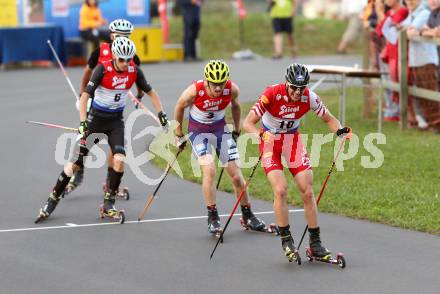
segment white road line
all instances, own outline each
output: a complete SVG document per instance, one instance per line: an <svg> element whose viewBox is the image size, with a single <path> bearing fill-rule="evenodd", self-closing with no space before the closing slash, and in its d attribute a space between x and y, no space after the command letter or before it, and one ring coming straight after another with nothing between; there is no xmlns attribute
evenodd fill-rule
<svg viewBox="0 0 440 294"><path fill-rule="evenodd" d="M80 224L66 223L66 225L60 226L38 227L23 228L13 229L8 229L0 230L0 233L14 232L33 231L43 230L64 229L72 228L91 227L100 226L117 225L121 225L115 221L111 223L100 223L84 224ZM138 221L137 220L131 221L126 221L123 225L130 224L147 223L158 222L181 221L187 220L202 219L206 219L208 216L194 216L190 217L182 217L170 218L154 219L150 219ZM273 211L266 211L264 212L254 212L255 215L273 214ZM304 209L293 209L288 211L291 213L302 212ZM220 215L220 217L228 217L230 214L223 214L225 215ZM238 213L233 216L242 216Z"/></svg>

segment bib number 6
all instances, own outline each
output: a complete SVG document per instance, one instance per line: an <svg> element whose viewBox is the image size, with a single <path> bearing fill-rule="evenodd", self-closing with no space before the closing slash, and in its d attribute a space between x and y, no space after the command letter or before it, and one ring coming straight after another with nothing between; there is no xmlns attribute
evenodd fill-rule
<svg viewBox="0 0 440 294"><path fill-rule="evenodd" d="M120 93L116 94L115 93L114 101L116 102L120 101L121 97L122 94Z"/></svg>

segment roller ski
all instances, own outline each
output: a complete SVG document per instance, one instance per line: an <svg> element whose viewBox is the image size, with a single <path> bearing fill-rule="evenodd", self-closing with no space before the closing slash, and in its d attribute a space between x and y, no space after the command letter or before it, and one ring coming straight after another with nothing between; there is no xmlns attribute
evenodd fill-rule
<svg viewBox="0 0 440 294"><path fill-rule="evenodd" d="M45 205L41 208L40 209L39 214L37 218L34 222L36 224L41 222L48 218L53 211L54 211L60 200L60 197L56 195L56 191L52 191L54 192L50 193L49 197Z"/></svg>
<svg viewBox="0 0 440 294"><path fill-rule="evenodd" d="M294 245L294 241L290 234L289 236L285 236L281 237L282 243L282 247L284 254L287 258L289 262L295 262L299 265L301 265L301 258L298 251Z"/></svg>
<svg viewBox="0 0 440 294"><path fill-rule="evenodd" d="M124 188L119 188L117 194L116 192L116 197L122 199L127 200L127 202L130 198L130 195L128 187L122 187ZM102 188L105 194L107 191L107 185L105 184L103 184L103 188Z"/></svg>
<svg viewBox="0 0 440 294"><path fill-rule="evenodd" d="M71 178L68 184L65 189L63 194L60 196L63 198L67 195L74 191L74 190L80 186L83 181L84 173L84 168L82 168L76 172Z"/></svg>
<svg viewBox="0 0 440 294"><path fill-rule="evenodd" d="M344 257L342 253L338 253L336 256L336 259L332 257L331 253L329 253L324 256L317 256L315 255L310 247L307 247L306 250L307 259L311 262L316 261L332 264L338 265L341 268L345 268L346 264L345 258Z"/></svg>
<svg viewBox="0 0 440 294"><path fill-rule="evenodd" d="M336 264L341 268L345 268L346 264L345 259L342 253L337 253L336 259L332 257L331 252L326 248L322 246L320 238L320 234L319 227L315 229L309 229L310 239L310 247L306 248L306 254L309 261L311 262L315 260L318 261L331 264Z"/></svg>
<svg viewBox="0 0 440 294"><path fill-rule="evenodd" d="M101 219L108 218L117 221L121 224L125 223L125 212L126 211L117 209L114 205L115 201L115 197L116 195L109 192L106 192L104 198L104 203L100 205L100 207L99 214Z"/></svg>
<svg viewBox="0 0 440 294"><path fill-rule="evenodd" d="M240 223L244 230L251 231L261 232L273 234L278 236L280 234L277 226L273 223L272 223L268 226L261 220L256 217L251 210L249 206L243 206L241 207L242 211L242 218L240 218Z"/></svg>
<svg viewBox="0 0 440 294"><path fill-rule="evenodd" d="M217 238L221 238L220 242L224 243L223 242L223 237L221 236L223 231L221 227L220 220L217 209L213 209L215 210L208 210L208 232Z"/></svg>

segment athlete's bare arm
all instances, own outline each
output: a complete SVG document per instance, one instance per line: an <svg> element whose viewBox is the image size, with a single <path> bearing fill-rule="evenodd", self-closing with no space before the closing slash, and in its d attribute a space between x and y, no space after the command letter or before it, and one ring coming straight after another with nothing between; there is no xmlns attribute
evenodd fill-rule
<svg viewBox="0 0 440 294"><path fill-rule="evenodd" d="M147 95L150 96L153 107L156 109L157 113L160 113L158 112L163 111L160 98L157 92L153 89L151 89L148 93L147 91Z"/></svg>
<svg viewBox="0 0 440 294"><path fill-rule="evenodd" d="M87 84L91 78L93 71L96 67L98 64L100 52L100 48L96 48L96 49L92 51L91 55L90 55L82 77L80 88L80 96L83 93L87 85Z"/></svg>
<svg viewBox="0 0 440 294"><path fill-rule="evenodd" d="M92 75L93 69L88 66L90 65L86 65L82 78L82 79L80 87L80 93L81 97L85 89L87 84L89 81Z"/></svg>
<svg viewBox="0 0 440 294"><path fill-rule="evenodd" d="M259 137L260 133L256 125L260 121L260 117L255 114L254 111L251 110L248 114L243 123L243 128L247 133L251 133L256 135L255 136Z"/></svg>
<svg viewBox="0 0 440 294"><path fill-rule="evenodd" d="M86 120L87 116L87 103L88 99L92 96L97 88L100 84L105 73L104 67L100 64L95 69L90 80L91 81L88 81L87 85L81 95L80 102L80 121L82 121Z"/></svg>
<svg viewBox="0 0 440 294"><path fill-rule="evenodd" d="M338 119L337 119L332 115L330 111L326 110L328 111L323 115L321 119L327 124L330 130L334 133L339 129L343 128L342 127Z"/></svg>
<svg viewBox="0 0 440 294"><path fill-rule="evenodd" d="M232 83L232 91L231 110L232 116L234 123L234 130L238 132L240 131L241 108L238 96L239 96L239 90L238 86L234 83Z"/></svg>
<svg viewBox="0 0 440 294"><path fill-rule="evenodd" d="M192 84L189 86L183 91L176 104L174 114L175 119L178 123L177 127L175 131L176 136L181 136L183 135L182 124L184 115L184 111L186 107L190 106L194 101L196 97L196 88L194 84Z"/></svg>
<svg viewBox="0 0 440 294"><path fill-rule="evenodd" d="M87 102L91 95L86 92L82 92L80 100L80 110L79 108L80 114L80 122L82 122L86 120L87 116Z"/></svg>

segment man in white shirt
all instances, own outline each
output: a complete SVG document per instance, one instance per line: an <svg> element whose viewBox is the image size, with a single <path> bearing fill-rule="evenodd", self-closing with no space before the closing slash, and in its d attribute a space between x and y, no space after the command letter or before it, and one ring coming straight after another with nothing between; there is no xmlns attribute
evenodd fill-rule
<svg viewBox="0 0 440 294"><path fill-rule="evenodd" d="M437 67L439 63L439 59L436 46L434 43L423 42L410 40L408 50L409 78L409 84L422 88L431 90L438 91L438 74ZM440 129L440 103L433 101L421 98L410 97L408 112L410 118L413 114L419 128L425 129L429 128ZM402 26L407 29L407 33L408 37L416 36L420 36L422 30L426 25L429 18L430 12L420 0L406 0L407 6L410 12L407 18L402 22Z"/></svg>

